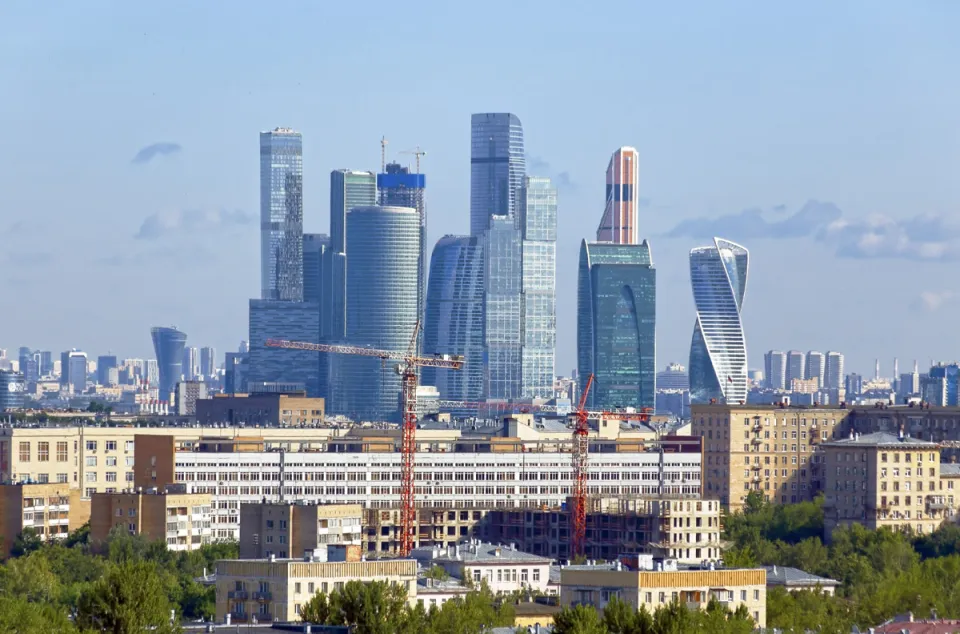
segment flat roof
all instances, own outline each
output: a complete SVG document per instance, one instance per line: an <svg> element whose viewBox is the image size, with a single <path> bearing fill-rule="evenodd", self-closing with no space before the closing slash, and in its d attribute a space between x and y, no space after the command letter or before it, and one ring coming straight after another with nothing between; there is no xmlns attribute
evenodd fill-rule
<svg viewBox="0 0 960 634"><path fill-rule="evenodd" d="M885 447L914 449L939 448L937 443L907 436L902 437L888 432L876 432L867 434L858 434L851 438L840 439L822 443L822 446L840 446Z"/></svg>

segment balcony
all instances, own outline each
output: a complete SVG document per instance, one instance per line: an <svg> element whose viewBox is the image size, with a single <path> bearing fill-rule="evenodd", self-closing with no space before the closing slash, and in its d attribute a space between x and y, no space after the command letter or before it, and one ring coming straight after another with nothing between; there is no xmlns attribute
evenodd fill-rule
<svg viewBox="0 0 960 634"><path fill-rule="evenodd" d="M272 592L268 591L259 591L252 594L254 600L262 602L268 602L272 600Z"/></svg>
<svg viewBox="0 0 960 634"><path fill-rule="evenodd" d="M755 419L752 425L752 429L755 431L758 431L762 430L762 425L759 419Z"/></svg>
<svg viewBox="0 0 960 634"><path fill-rule="evenodd" d="M754 475L752 479L753 482L757 483L761 482L762 479L760 475Z"/></svg>
<svg viewBox="0 0 960 634"><path fill-rule="evenodd" d="M759 464L754 464L750 467L755 471L760 471L761 469L761 465Z"/></svg>
<svg viewBox="0 0 960 634"><path fill-rule="evenodd" d="M756 445L757 445L761 444L762 440L759 436L756 436L751 438L751 442Z"/></svg>
<svg viewBox="0 0 960 634"><path fill-rule="evenodd" d="M249 593L246 591L240 590L228 591L228 599L243 601L247 600L249 597Z"/></svg>

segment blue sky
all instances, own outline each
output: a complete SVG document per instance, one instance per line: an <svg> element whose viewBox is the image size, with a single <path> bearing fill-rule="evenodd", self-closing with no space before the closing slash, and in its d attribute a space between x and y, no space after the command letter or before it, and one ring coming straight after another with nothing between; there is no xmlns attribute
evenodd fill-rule
<svg viewBox="0 0 960 634"><path fill-rule="evenodd" d="M305 230L327 231L329 171L336 168L377 169L380 136L387 135L390 155L419 145L427 150L429 246L446 233L467 233L469 221L469 119L471 112L514 111L524 124L530 172L560 180L558 295L558 373L575 366L575 269L579 240L593 237L603 208L603 173L611 151L624 144L637 147L641 155L642 235L650 239L658 272L658 364L686 360L694 318L686 253L716 233L749 247L752 259L744 312L751 366L760 368L766 348L836 349L847 353L848 367L870 372L876 355L888 372L893 359L957 358L951 318L960 304L960 177L960 84L958 77L960 2L940 1L681 2L504 2L306 2L36 3L23 0L0 6L0 117L6 124L0 151L0 229L5 237L0 289L7 305L0 316L0 345L152 357L149 326L173 323L188 333L191 345L215 345L222 354L247 336L247 299L258 294L258 131L284 125L304 134Z"/></svg>

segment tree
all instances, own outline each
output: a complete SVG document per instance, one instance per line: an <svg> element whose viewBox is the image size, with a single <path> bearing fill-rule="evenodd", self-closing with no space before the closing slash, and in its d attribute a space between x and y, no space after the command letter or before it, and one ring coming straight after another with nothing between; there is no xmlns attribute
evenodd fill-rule
<svg viewBox="0 0 960 634"><path fill-rule="evenodd" d="M327 624L330 617L330 608L326 594L318 592L305 603L302 605L300 616L304 622L316 624Z"/></svg>
<svg viewBox="0 0 960 634"><path fill-rule="evenodd" d="M171 612L172 606L155 564L143 561L125 561L108 567L103 577L92 584L80 595L77 608L76 622L79 627L97 632L108 632L116 634L179 634L180 630L178 623L171 623Z"/></svg>
<svg viewBox="0 0 960 634"><path fill-rule="evenodd" d="M579 604L575 606L565 608L554 616L554 634L606 634L607 630L596 609L590 606Z"/></svg>
<svg viewBox="0 0 960 634"><path fill-rule="evenodd" d="M11 548L11 557L20 557L38 550L42 547L43 543L40 537L33 528L28 527L18 534Z"/></svg>
<svg viewBox="0 0 960 634"><path fill-rule="evenodd" d="M425 578L430 579L436 581L445 581L449 579L449 575L444 568L438 565L434 565L425 572Z"/></svg>
<svg viewBox="0 0 960 634"><path fill-rule="evenodd" d="M356 634L393 634L395 626L402 618L406 605L406 589L402 586L386 582L375 582L365 583L358 581L349 581L340 590L335 590L330 594L328 623L335 625L346 625L355 627Z"/></svg>
<svg viewBox="0 0 960 634"><path fill-rule="evenodd" d="M59 600L61 589L60 582L44 555L39 552L33 552L26 556L13 559L6 564L0 571L0 590L9 596L16 596L32 603L52 604Z"/></svg>
<svg viewBox="0 0 960 634"><path fill-rule="evenodd" d="M603 610L603 623L607 631L611 634L652 634L652 618L644 605L639 612L617 597L614 597Z"/></svg>
<svg viewBox="0 0 960 634"><path fill-rule="evenodd" d="M67 616L66 612L53 605L31 602L22 597L10 596L4 593L0 597L0 632L7 634L76 634L76 629Z"/></svg>

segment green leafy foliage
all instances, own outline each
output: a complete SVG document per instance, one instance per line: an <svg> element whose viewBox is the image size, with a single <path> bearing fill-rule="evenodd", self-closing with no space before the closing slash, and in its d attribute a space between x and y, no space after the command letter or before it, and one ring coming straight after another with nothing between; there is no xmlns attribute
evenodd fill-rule
<svg viewBox="0 0 960 634"><path fill-rule="evenodd" d="M659 607L651 615L643 605L638 611L616 597L606 605L601 616L594 607L579 605L565 608L554 617L555 634L693 634L704 632L715 634L750 634L754 629L754 623L743 606L733 613L716 601L711 601L704 610L692 610L676 601Z"/></svg>

